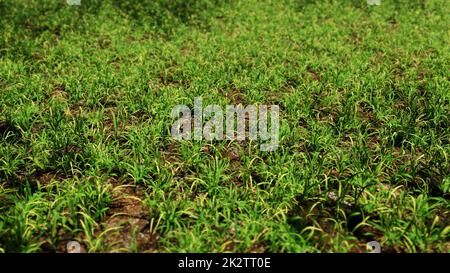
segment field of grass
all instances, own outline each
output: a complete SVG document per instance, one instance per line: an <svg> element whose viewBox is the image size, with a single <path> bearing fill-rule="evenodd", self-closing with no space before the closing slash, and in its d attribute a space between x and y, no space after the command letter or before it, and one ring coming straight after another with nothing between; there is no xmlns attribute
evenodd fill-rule
<svg viewBox="0 0 450 273"><path fill-rule="evenodd" d="M70 6L63 0L1 0L0 5L0 252L62 252L69 240L79 241L87 252L366 252L366 242L377 240L385 252L450 252L450 83L449 79L450 57L450 3L445 0L382 0L381 6L368 6L365 0L340 1L284 0L171 1L81 0L81 6ZM280 106L280 146L275 152L261 152L258 141L176 141L170 135L172 107L179 104L193 105L194 98L200 95L205 105L271 104Z"/></svg>

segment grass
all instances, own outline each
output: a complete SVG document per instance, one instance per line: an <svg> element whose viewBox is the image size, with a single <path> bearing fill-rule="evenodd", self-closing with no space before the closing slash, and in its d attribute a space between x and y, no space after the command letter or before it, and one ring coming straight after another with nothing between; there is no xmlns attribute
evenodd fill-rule
<svg viewBox="0 0 450 273"><path fill-rule="evenodd" d="M0 252L60 252L69 240L78 240L86 252L130 251L135 252L365 252L367 241L378 240L385 252L449 252L450 134L449 34L450 4L443 0L382 0L382 6L367 6L366 1L255 1L192 1L116 1L82 0L82 6L70 6L61 0L3 0L0 6ZM280 106L281 125L279 149L273 152L261 152L257 141L176 141L170 136L171 110L177 103L192 106L196 96L202 96L204 104L276 104Z"/></svg>

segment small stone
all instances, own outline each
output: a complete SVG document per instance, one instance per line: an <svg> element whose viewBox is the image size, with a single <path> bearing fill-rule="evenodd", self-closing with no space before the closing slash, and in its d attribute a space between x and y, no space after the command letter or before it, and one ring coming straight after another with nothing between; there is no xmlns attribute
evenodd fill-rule
<svg viewBox="0 0 450 273"><path fill-rule="evenodd" d="M381 246L379 242L375 241L371 241L367 243L367 248L370 253L381 253Z"/></svg>
<svg viewBox="0 0 450 273"><path fill-rule="evenodd" d="M66 245L66 252L69 253L81 253L81 244L76 241L69 241Z"/></svg>

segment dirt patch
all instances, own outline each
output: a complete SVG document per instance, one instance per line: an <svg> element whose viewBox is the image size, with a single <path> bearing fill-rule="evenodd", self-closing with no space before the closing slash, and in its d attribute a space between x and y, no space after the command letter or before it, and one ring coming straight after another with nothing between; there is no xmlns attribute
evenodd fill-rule
<svg viewBox="0 0 450 273"><path fill-rule="evenodd" d="M67 92L66 91L66 86L63 84L54 84L51 92L50 95L51 98L61 102L67 101L67 100L69 96Z"/></svg>
<svg viewBox="0 0 450 273"><path fill-rule="evenodd" d="M39 173L34 177L37 177L37 182L38 180L40 184L44 186L48 185L54 180L62 180L65 178L59 177L57 173L52 171L47 171L49 172L43 172Z"/></svg>
<svg viewBox="0 0 450 273"><path fill-rule="evenodd" d="M110 252L128 252L132 251L145 252L150 252L155 251L157 241L160 236L156 233L150 231L150 224L148 220L148 210L142 203L144 196L143 191L139 186L121 184L116 180L111 179L109 182L113 185L113 202L110 206L105 223L104 230L110 230L106 233L104 242Z"/></svg>
<svg viewBox="0 0 450 273"><path fill-rule="evenodd" d="M171 143L169 143L166 147L162 147L160 151L161 157L165 163L169 164L173 164L174 163L179 162L183 159L181 159L180 151L180 147L179 143L173 142Z"/></svg>
<svg viewBox="0 0 450 273"><path fill-rule="evenodd" d="M322 80L319 74L316 70L309 66L308 66L306 70L307 70L307 73L310 78L314 81L319 82Z"/></svg>
<svg viewBox="0 0 450 273"><path fill-rule="evenodd" d="M232 177L230 181L234 186L243 186L244 184L243 178L241 174L241 169L245 167L245 163L242 155L249 155L249 149L247 141L234 141L220 150L220 154L228 159L229 163L227 171ZM252 189L253 189L253 185L250 185Z"/></svg>
<svg viewBox="0 0 450 273"><path fill-rule="evenodd" d="M360 119L365 121L372 122L376 122L375 116L373 108L369 103L365 102L359 102L357 106L357 114Z"/></svg>
<svg viewBox="0 0 450 273"><path fill-rule="evenodd" d="M224 97L234 105L238 105L241 104L245 106L246 102L243 92L238 89L232 81L229 85L229 88L224 89L220 90Z"/></svg>
<svg viewBox="0 0 450 273"><path fill-rule="evenodd" d="M182 48L181 46L180 52L182 56L186 56L188 55L190 50L189 49L188 47L184 46Z"/></svg>
<svg viewBox="0 0 450 273"><path fill-rule="evenodd" d="M0 136L4 138L9 140L13 140L13 139L17 140L22 137L22 136L19 129L11 123L7 121L0 121Z"/></svg>
<svg viewBox="0 0 450 273"><path fill-rule="evenodd" d="M329 245L331 248L333 244L333 238L343 232L351 234L356 238L351 242L353 246L350 250L350 252L362 253L367 252L366 247L366 243L373 240L381 241L379 239L383 236L381 232L370 226L361 225L356 228L363 220L365 214L359 206L347 202L338 196L333 192L329 192L326 199L318 197L304 199L301 197L296 198L296 206L288 214L288 223L296 230L300 233L304 232L306 228L314 227L318 230L311 230L311 235L314 241L318 242L322 245ZM336 223L341 221L344 223L337 228Z"/></svg>
<svg viewBox="0 0 450 273"><path fill-rule="evenodd" d="M248 144L244 141L237 141L230 145L229 145L222 151L224 154L228 159L230 163L230 168L232 171L236 171L240 169L243 165L244 163L242 157L241 159L241 154L240 149L242 149L244 154L248 154Z"/></svg>
<svg viewBox="0 0 450 273"><path fill-rule="evenodd" d="M394 18L392 18L389 23L390 26L392 30L396 30L397 29L399 24L398 25L398 21Z"/></svg>
<svg viewBox="0 0 450 273"><path fill-rule="evenodd" d="M348 36L346 40L354 45L354 46L358 46L363 42L363 38L359 35L358 34L358 33L354 31L353 30L349 36Z"/></svg>

